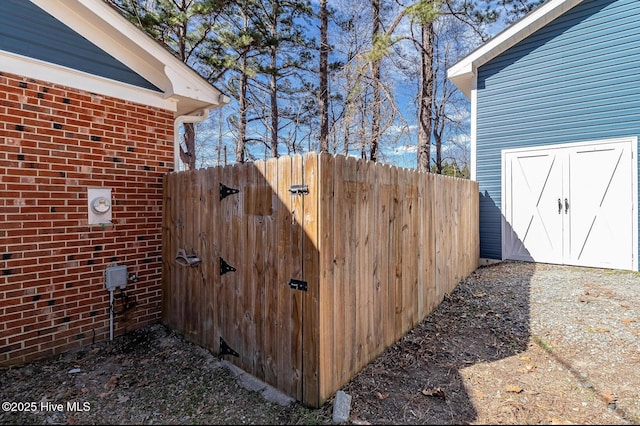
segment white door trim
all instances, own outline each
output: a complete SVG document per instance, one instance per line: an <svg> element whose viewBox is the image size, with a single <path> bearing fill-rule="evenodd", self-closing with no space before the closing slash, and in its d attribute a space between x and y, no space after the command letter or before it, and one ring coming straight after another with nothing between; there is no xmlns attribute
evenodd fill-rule
<svg viewBox="0 0 640 426"><path fill-rule="evenodd" d="M537 151L552 150L562 148L570 148L585 147L613 143L630 142L632 155L632 169L631 176L632 180L631 184L632 188L632 218L636 218L632 222L632 263L634 271L638 271L638 166L637 154L638 148L638 140L637 136L631 136L629 137L595 140L571 143L524 147L509 149L505 149L501 151L501 231L502 235L501 240L502 259L505 260L506 246L506 237L508 229L506 205L507 173L506 174L507 166L506 158L508 154L517 153L524 153L530 151Z"/></svg>

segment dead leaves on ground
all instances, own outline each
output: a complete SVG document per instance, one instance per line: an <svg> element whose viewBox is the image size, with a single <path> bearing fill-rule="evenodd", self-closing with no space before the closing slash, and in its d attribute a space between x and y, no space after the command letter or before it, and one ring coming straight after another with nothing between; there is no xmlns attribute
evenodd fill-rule
<svg viewBox="0 0 640 426"><path fill-rule="evenodd" d="M382 400L387 398L389 397L389 393L387 392L382 392L377 391L375 394L377 398Z"/></svg>
<svg viewBox="0 0 640 426"><path fill-rule="evenodd" d="M519 371L523 372L530 373L534 372L536 370L536 366L535 364L531 362L531 357L529 356L519 356L518 359L526 363Z"/></svg>
<svg viewBox="0 0 640 426"><path fill-rule="evenodd" d="M585 330L586 332L591 333L608 333L609 331L609 329L602 327L587 327Z"/></svg>
<svg viewBox="0 0 640 426"><path fill-rule="evenodd" d="M117 374L115 375L114 375L105 383L104 388L105 390L109 391L114 389L117 385L119 380L122 375L123 374Z"/></svg>
<svg viewBox="0 0 640 426"><path fill-rule="evenodd" d="M424 389L420 392L425 396L436 397L443 399L441 400L446 400L446 394L441 388L437 387L435 388Z"/></svg>
<svg viewBox="0 0 640 426"><path fill-rule="evenodd" d="M535 371L536 369L536 365L534 364L526 364L525 366L520 369L520 371L528 373L531 373Z"/></svg>
<svg viewBox="0 0 640 426"><path fill-rule="evenodd" d="M434 387L432 388L426 388L421 391L421 395L422 394L426 396L439 398L446 401L447 396L444 390L439 387ZM378 399L382 400L386 399L390 396L390 392L383 392L377 391L374 394Z"/></svg>
<svg viewBox="0 0 640 426"><path fill-rule="evenodd" d="M507 385L505 388L506 391L512 393L519 393L523 392L523 389L521 387L514 385Z"/></svg>
<svg viewBox="0 0 640 426"><path fill-rule="evenodd" d="M553 425L572 425L576 423L570 421L558 419L557 418L553 418L550 420L550 424Z"/></svg>
<svg viewBox="0 0 640 426"><path fill-rule="evenodd" d="M604 390L599 396L599 397L602 401L608 405L611 404L615 404L617 400L617 396L613 394L613 392L609 390Z"/></svg>
<svg viewBox="0 0 640 426"><path fill-rule="evenodd" d="M111 377L103 386L106 392L101 393L98 395L101 399L108 395L117 387L119 379L122 377L122 374L116 374L112 376Z"/></svg>
<svg viewBox="0 0 640 426"><path fill-rule="evenodd" d="M621 319L621 322L625 324L625 325L629 325L634 322L636 322L635 320L628 318L625 318Z"/></svg>
<svg viewBox="0 0 640 426"><path fill-rule="evenodd" d="M581 303L590 303L593 301L589 298L595 298L600 296L599 293L588 291L590 290L585 290L582 296L579 297L578 301ZM596 327L594 328L588 328L587 331L590 332L606 332L610 331L601 327ZM628 318L621 318L621 322L626 325L630 325L631 323L636 322L634 319ZM628 309L630 306L623 304L621 306L622 309Z"/></svg>
<svg viewBox="0 0 640 426"><path fill-rule="evenodd" d="M589 290L585 290L583 294L583 296L587 296L585 297L581 297L577 300L582 303L590 303L591 301L588 297L588 296L595 297L599 297L599 293L590 292Z"/></svg>

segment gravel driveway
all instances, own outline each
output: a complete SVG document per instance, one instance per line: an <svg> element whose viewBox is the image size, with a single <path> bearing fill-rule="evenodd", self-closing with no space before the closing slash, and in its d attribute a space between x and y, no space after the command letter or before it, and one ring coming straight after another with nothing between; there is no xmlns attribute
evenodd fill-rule
<svg viewBox="0 0 640 426"><path fill-rule="evenodd" d="M538 264L530 280L530 332L533 338L538 339L542 346L549 345L551 354L559 364L566 367L580 382L581 386L591 389L622 418L636 424L640 422L640 273L588 268L550 266Z"/></svg>

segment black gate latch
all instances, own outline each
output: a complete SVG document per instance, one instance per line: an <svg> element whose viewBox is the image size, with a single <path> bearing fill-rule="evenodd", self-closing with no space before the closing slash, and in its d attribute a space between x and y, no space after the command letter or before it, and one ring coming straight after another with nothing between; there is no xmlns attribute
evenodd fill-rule
<svg viewBox="0 0 640 426"><path fill-rule="evenodd" d="M302 280L291 279L289 285L292 289L304 291L307 291L307 282Z"/></svg>
<svg viewBox="0 0 640 426"><path fill-rule="evenodd" d="M308 185L301 184L298 184L290 186L289 191L290 192L295 195L296 194L308 194L309 192Z"/></svg>

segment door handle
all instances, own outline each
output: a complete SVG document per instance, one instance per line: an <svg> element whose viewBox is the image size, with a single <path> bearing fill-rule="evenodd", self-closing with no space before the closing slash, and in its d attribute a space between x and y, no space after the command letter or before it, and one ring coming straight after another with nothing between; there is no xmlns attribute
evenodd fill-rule
<svg viewBox="0 0 640 426"><path fill-rule="evenodd" d="M559 197L558 199L558 214L561 214L562 210L562 201Z"/></svg>
<svg viewBox="0 0 640 426"><path fill-rule="evenodd" d="M567 198L564 199L565 207L565 214L567 213L569 208L569 204Z"/></svg>

